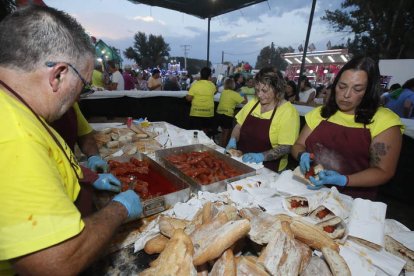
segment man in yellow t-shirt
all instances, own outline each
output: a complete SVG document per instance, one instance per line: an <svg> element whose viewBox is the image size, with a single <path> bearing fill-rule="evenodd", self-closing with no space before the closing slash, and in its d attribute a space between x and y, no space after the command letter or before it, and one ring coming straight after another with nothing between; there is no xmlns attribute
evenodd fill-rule
<svg viewBox="0 0 414 276"><path fill-rule="evenodd" d="M203 67L200 72L200 79L192 85L187 95L186 94L186 99L191 102L190 117L190 128L202 130L207 133L211 130L213 126L214 110L214 95L217 90L215 85L210 81L211 75L211 69L207 67Z"/></svg>
<svg viewBox="0 0 414 276"><path fill-rule="evenodd" d="M135 192L129 191L118 194L107 206L91 216L83 218L73 203L77 198L80 190L79 181L82 177L82 173L72 152L62 138L49 124L60 117L71 107L92 78L95 50L84 30L71 16L52 8L35 5L20 9L0 21L0 52L2 56L0 63L0 153L0 275L56 275L61 274L76 275L86 268L101 252L118 228L125 220L139 217L142 210L140 200ZM21 52L26 53L23 60Z"/></svg>

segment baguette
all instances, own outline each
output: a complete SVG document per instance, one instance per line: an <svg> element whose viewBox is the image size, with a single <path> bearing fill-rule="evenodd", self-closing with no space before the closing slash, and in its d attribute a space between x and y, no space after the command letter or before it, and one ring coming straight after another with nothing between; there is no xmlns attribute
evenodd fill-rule
<svg viewBox="0 0 414 276"><path fill-rule="evenodd" d="M391 237L387 235L385 235L385 250L392 254L397 256L401 258L406 261L406 263L404 267L405 270L409 272L414 272L414 251L411 250L396 240Z"/></svg>
<svg viewBox="0 0 414 276"><path fill-rule="evenodd" d="M312 256L309 263L304 270L300 275L301 276L316 276L314 275L323 276L332 276L332 274L328 266L324 260L317 256Z"/></svg>
<svg viewBox="0 0 414 276"><path fill-rule="evenodd" d="M253 276L251 275L258 276L267 276L269 275L262 266L255 261L252 257L253 256L241 256L237 258L236 257L237 275L238 276Z"/></svg>
<svg viewBox="0 0 414 276"><path fill-rule="evenodd" d="M233 252L231 249L227 249L221 256L214 264L210 274L210 276L236 276L237 274L236 264L234 258Z"/></svg>
<svg viewBox="0 0 414 276"><path fill-rule="evenodd" d="M327 233L321 230L316 226L306 222L300 219L293 218L290 226L294 234L295 238L303 242L309 246L314 249L320 250L325 247L331 248L333 250L339 252L339 246L335 243L333 239L328 236Z"/></svg>
<svg viewBox="0 0 414 276"><path fill-rule="evenodd" d="M349 268L347 264L341 255L339 255L338 251L334 250L331 248L327 247L323 247L321 250L324 257L329 266L331 271L334 276L351 276L351 273Z"/></svg>
<svg viewBox="0 0 414 276"><path fill-rule="evenodd" d="M344 236L345 232L345 228L344 223L340 217L335 216L327 220L326 220L317 224L316 226L323 231L327 233L327 235L333 239L340 239Z"/></svg>
<svg viewBox="0 0 414 276"><path fill-rule="evenodd" d="M175 229L184 229L189 223L189 221L170 217L166 216L161 216L159 220L159 228L161 233L167 237L171 238L174 233Z"/></svg>
<svg viewBox="0 0 414 276"><path fill-rule="evenodd" d="M144 251L148 254L150 254L161 253L165 248L165 247L169 240L169 238L168 238L163 235L160 234L147 241L144 247Z"/></svg>
<svg viewBox="0 0 414 276"><path fill-rule="evenodd" d="M243 220L230 221L220 227L214 229L207 234L199 237L200 239L193 240L192 238L195 249L193 260L193 265L200 265L206 262L214 259L218 257L227 249L231 246L238 240L243 237L246 236L250 229L250 224L248 220L242 219Z"/></svg>
<svg viewBox="0 0 414 276"><path fill-rule="evenodd" d="M177 229L174 233L172 238L168 242L164 250L157 259L152 265L154 265L139 274L143 276L162 275L175 275L179 276L183 275L196 276L197 272L191 260L194 252L194 249L190 238L184 233L183 229Z"/></svg>
<svg viewBox="0 0 414 276"><path fill-rule="evenodd" d="M311 253L310 248L295 240L287 222L283 222L280 230L276 232L275 236L269 243L258 258L258 263L264 266L266 270L272 275L298 275L306 266L310 259Z"/></svg>
<svg viewBox="0 0 414 276"><path fill-rule="evenodd" d="M229 149L225 151L230 154L231 157L241 157L243 154L243 152L239 150L235 149Z"/></svg>
<svg viewBox="0 0 414 276"><path fill-rule="evenodd" d="M287 204L286 205L287 207L290 211L302 216L308 214L309 212L309 208L308 201L305 197L297 196L292 196L285 199Z"/></svg>

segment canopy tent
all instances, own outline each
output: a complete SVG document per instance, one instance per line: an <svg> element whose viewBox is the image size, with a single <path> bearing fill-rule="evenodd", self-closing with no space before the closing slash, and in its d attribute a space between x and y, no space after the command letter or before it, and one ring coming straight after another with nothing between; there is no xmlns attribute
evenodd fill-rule
<svg viewBox="0 0 414 276"><path fill-rule="evenodd" d="M207 58L207 66L209 63L210 39L210 24L211 18L220 15L266 1L267 0L166 0L128 0L131 2L138 4L140 3L152 6L156 6L160 7L174 10L198 17L202 19L208 19Z"/></svg>

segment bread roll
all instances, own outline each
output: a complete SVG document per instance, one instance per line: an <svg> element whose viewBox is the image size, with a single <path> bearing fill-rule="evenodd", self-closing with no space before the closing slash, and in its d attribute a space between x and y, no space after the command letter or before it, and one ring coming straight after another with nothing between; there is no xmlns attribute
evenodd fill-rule
<svg viewBox="0 0 414 276"><path fill-rule="evenodd" d="M156 265L149 268L140 273L141 276L166 275L173 275L180 276L184 275L195 276L197 275L197 271L192 263L192 258L194 251L194 249L190 238L184 233L183 229L177 229L174 233L172 238L168 242L165 248L157 259Z"/></svg>
<svg viewBox="0 0 414 276"><path fill-rule="evenodd" d="M233 253L231 249L227 249L221 256L214 264L212 269L210 273L210 276L236 276L237 274L236 264L234 258Z"/></svg>
<svg viewBox="0 0 414 276"><path fill-rule="evenodd" d="M334 276L351 276L351 273L347 264L341 255L339 255L338 251L328 247L323 247L321 250L324 257L329 266L331 271Z"/></svg>
<svg viewBox="0 0 414 276"><path fill-rule="evenodd" d="M239 150L235 149L229 149L225 151L230 154L231 157L241 157L243 154L243 152Z"/></svg>
<svg viewBox="0 0 414 276"><path fill-rule="evenodd" d="M305 197L297 196L292 196L285 199L287 208L292 212L293 212L299 215L304 215L308 214L310 210L309 209L308 201Z"/></svg>
<svg viewBox="0 0 414 276"><path fill-rule="evenodd" d="M172 237L173 234L176 229L184 229L189 223L189 221L170 217L166 216L161 216L159 220L159 228L161 233L167 237Z"/></svg>
<svg viewBox="0 0 414 276"><path fill-rule="evenodd" d="M328 220L336 216L335 215L335 214L329 210L329 209L324 206L320 206L317 208L308 215L314 220L318 222L320 222Z"/></svg>
<svg viewBox="0 0 414 276"><path fill-rule="evenodd" d="M334 250L339 251L339 247L334 241L334 240L327 235L327 233L321 230L316 226L297 218L293 218L290 226L294 234L295 238L303 242L309 246L314 249L320 250L324 247L328 247Z"/></svg>
<svg viewBox="0 0 414 276"><path fill-rule="evenodd" d="M161 253L165 248L165 247L169 240L169 238L168 238L163 235L160 234L147 241L144 247L144 251L148 254L152 254Z"/></svg>
<svg viewBox="0 0 414 276"><path fill-rule="evenodd" d="M293 178L307 185L315 186L314 185L311 181L310 181L308 177L307 177L301 172L300 167L301 166L297 166L293 172ZM315 179L319 179L318 174L319 172L323 170L323 166L318 164L312 167L311 168L310 173ZM311 171L312 170L314 171Z"/></svg>
<svg viewBox="0 0 414 276"><path fill-rule="evenodd" d="M324 260L317 256L312 256L309 263L305 268L304 271L299 275L302 276L316 276L314 275L323 276L332 276L332 274L328 266Z"/></svg>
<svg viewBox="0 0 414 276"><path fill-rule="evenodd" d="M340 239L344 236L345 232L345 225L341 218L335 216L327 220L326 220L315 225L320 229L326 233L327 233L327 235L333 239Z"/></svg>
<svg viewBox="0 0 414 276"><path fill-rule="evenodd" d="M241 256L237 258L236 257L237 275L238 276L253 276L251 275L258 276L267 276L269 275L265 270L263 266L259 264L250 256Z"/></svg>

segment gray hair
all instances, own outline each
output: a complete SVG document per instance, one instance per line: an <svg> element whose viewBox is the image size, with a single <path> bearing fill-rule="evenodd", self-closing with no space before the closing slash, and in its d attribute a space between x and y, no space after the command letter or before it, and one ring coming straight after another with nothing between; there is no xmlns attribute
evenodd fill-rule
<svg viewBox="0 0 414 276"><path fill-rule="evenodd" d="M260 83L271 86L272 87L275 95L275 99L279 100L283 100L286 90L286 83L281 73L272 68L262 68L255 76L255 82L256 84Z"/></svg>
<svg viewBox="0 0 414 276"><path fill-rule="evenodd" d="M3 19L0 23L0 66L19 69L27 72L31 71L40 66L43 66L47 61L62 62L69 62L76 66L84 66L85 58L93 58L95 54L95 50L90 38L86 33L82 26L72 17L65 13L53 8L33 5L18 10Z"/></svg>

